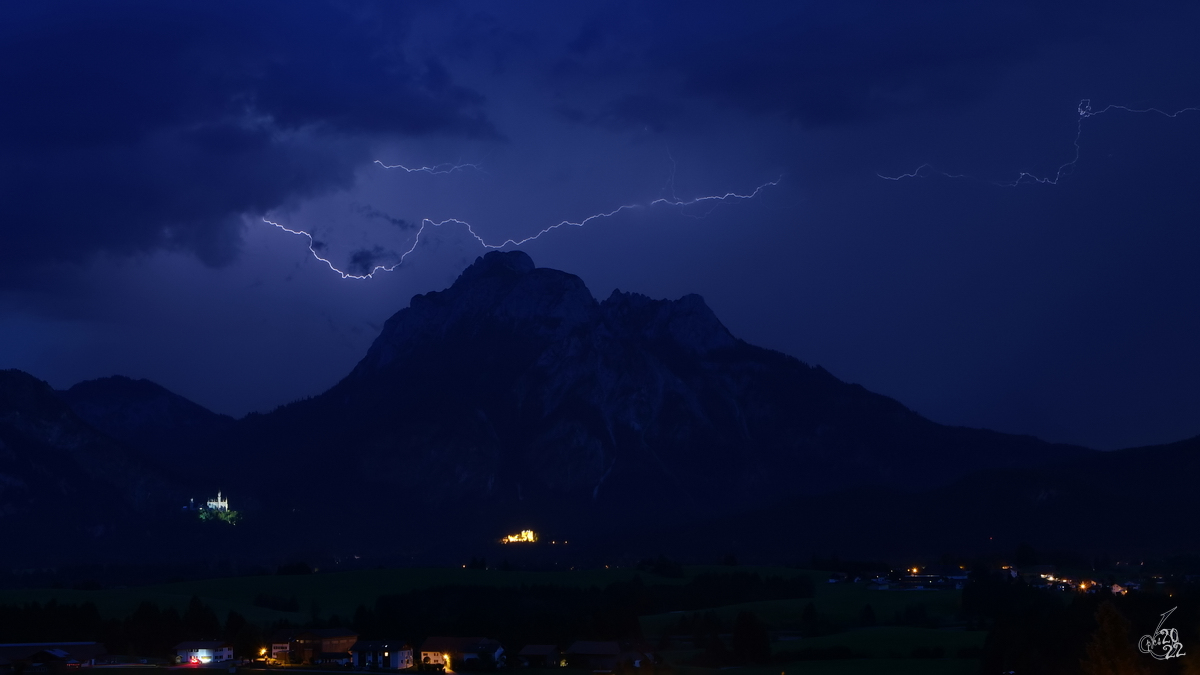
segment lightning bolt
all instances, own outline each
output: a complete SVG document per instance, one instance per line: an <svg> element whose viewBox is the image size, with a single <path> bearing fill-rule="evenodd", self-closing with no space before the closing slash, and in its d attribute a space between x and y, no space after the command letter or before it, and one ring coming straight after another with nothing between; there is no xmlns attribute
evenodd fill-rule
<svg viewBox="0 0 1200 675"><path fill-rule="evenodd" d="M319 253L320 246L311 232L291 228L263 217L264 222L292 235L302 236L308 239L308 248L312 256L323 263L344 279L368 279L380 272L391 272L402 265L406 258L415 250L427 228L439 228L446 225L462 226L484 249L499 249L508 246L518 247L555 230L565 227L583 227L594 221L610 218L626 211L664 206L682 208L698 205L717 205L724 202L751 200L767 188L776 186L782 181L782 177L760 185L748 193L729 192L719 195L704 196L682 201L676 197L655 199L649 202L621 205L609 211L592 214L578 221L564 220L546 227L534 234L520 239L510 238L498 243L490 243L477 233L469 222L456 218L448 218L438 222L424 217L410 247L400 255L398 261L390 265L376 264L367 273L357 274L340 269ZM455 165L450 170L433 170L437 167L423 167L415 169L399 166L387 166L376 160L384 168L401 168L410 173L420 171L432 173L444 173L475 165Z"/></svg>
<svg viewBox="0 0 1200 675"><path fill-rule="evenodd" d="M1073 157L1059 166L1052 175L1038 176L1030 172L1021 171L1014 180L1006 182L993 182L998 185L1006 187L1015 187L1023 183L1031 183L1057 185L1060 180L1071 173L1080 159L1081 153L1080 143L1083 131L1084 120L1115 110L1133 113L1154 113L1173 119L1184 113L1200 111L1200 107L1187 107L1169 113L1158 108L1134 108L1121 105L1111 104L1100 110L1093 109L1090 99L1082 99L1078 106L1077 128L1073 143L1074 149ZM953 178L970 178L965 175L948 173L935 168L929 162L919 166L911 172L893 176L889 176L877 173L878 177L887 180L897 181L910 178L919 178L931 174L939 174L944 177Z"/></svg>
<svg viewBox="0 0 1200 675"><path fill-rule="evenodd" d="M962 174L951 174L937 170L929 163L923 163L911 172L898 175L899 176L887 176L877 173L877 176L886 180L897 181L909 178L914 178L923 177L926 173L931 172L938 173L946 177L953 178L969 178L969 176Z"/></svg>
<svg viewBox="0 0 1200 675"><path fill-rule="evenodd" d="M431 166L426 166L410 168L401 164L390 165L386 164L379 160L373 162L385 169L399 169L409 173L417 173L421 172L436 175L447 174L470 168L479 171L483 171L479 165L471 163L458 164L444 163Z"/></svg>

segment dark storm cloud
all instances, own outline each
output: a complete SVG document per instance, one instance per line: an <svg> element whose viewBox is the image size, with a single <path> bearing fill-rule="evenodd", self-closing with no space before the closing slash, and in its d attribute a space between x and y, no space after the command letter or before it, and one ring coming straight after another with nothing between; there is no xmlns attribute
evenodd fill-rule
<svg viewBox="0 0 1200 675"><path fill-rule="evenodd" d="M583 22L565 44L551 76L559 83L617 81L634 84L639 90L617 96L599 113L560 103L560 111L574 112L573 120L588 123L601 119L611 126L660 129L681 110L680 99L704 100L753 113L779 114L811 127L842 124L933 108L958 106L986 94L1005 68L1040 56L1047 46L1080 39L1116 22L1135 21L1150 10L1107 7L1104 3L964 3L947 1L907 3L855 2L823 3L689 4L615 5Z"/></svg>
<svg viewBox="0 0 1200 675"><path fill-rule="evenodd" d="M351 253L349 259L349 267L347 271L351 274L361 276L369 274L375 270L377 266L394 264L398 257L395 253L376 245L369 248L360 249Z"/></svg>
<svg viewBox="0 0 1200 675"><path fill-rule="evenodd" d="M411 62L403 55L408 4L165 2L101 2L7 3L0 11L0 87L7 103L0 107L0 226L5 231L0 263L10 269L57 261L82 261L99 250L125 254L168 247L190 250L210 265L224 264L236 255L241 234L240 213L260 213L292 200L351 185L354 167L365 159L367 140L378 136L443 134L493 138L498 135L484 114L482 96L455 83L437 58Z"/></svg>
<svg viewBox="0 0 1200 675"><path fill-rule="evenodd" d="M368 205L361 205L354 209L367 218L372 219L379 219L394 225L402 230L413 230L418 228L419 224L398 217L392 216Z"/></svg>

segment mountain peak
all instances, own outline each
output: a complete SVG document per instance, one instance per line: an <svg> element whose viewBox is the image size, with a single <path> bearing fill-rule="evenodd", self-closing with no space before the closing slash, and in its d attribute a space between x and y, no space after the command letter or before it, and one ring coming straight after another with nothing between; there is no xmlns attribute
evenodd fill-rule
<svg viewBox="0 0 1200 675"><path fill-rule="evenodd" d="M464 270L456 284L465 282L469 282L481 277L496 275L518 275L525 274L534 270L536 266L531 257L523 251L514 250L512 251L491 251L482 256L477 257L473 264Z"/></svg>
<svg viewBox="0 0 1200 675"><path fill-rule="evenodd" d="M521 251L493 251L476 259L448 289L413 296L410 305L388 319L382 332L352 375L365 373L386 366L423 345L466 339L476 335L494 334L499 330L516 332L521 340L550 341L561 339L578 325L593 320L599 305L579 277L562 271L536 267L529 255Z"/></svg>
<svg viewBox="0 0 1200 675"><path fill-rule="evenodd" d="M135 379L118 375L80 382L58 394L76 414L90 425L140 452L149 459L160 460L168 456L183 457L199 440L232 424L232 418L215 413L147 379Z"/></svg>
<svg viewBox="0 0 1200 675"><path fill-rule="evenodd" d="M778 353L748 345L732 335L698 294L667 300L617 290L598 303L579 276L535 265L527 254L513 250L482 255L447 289L419 295L390 318L363 360L347 378L292 417L305 425L292 444L319 466L328 446L353 447L365 480L397 483L414 474L425 477L410 498L429 507L444 503L508 505L518 510L540 505L565 519L622 517L634 503L684 517L708 509L743 508L780 495L874 484L915 487L944 483L973 469L1070 454L1037 441L934 425L895 402ZM694 495L712 495L704 504Z"/></svg>

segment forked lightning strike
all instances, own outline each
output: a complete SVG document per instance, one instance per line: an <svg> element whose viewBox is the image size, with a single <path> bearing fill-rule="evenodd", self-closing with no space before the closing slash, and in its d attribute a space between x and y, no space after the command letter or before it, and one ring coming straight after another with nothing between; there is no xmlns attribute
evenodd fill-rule
<svg viewBox="0 0 1200 675"><path fill-rule="evenodd" d="M1075 151L1072 159L1062 164L1052 176L1041 177L1022 170L1014 181L995 183L1007 187L1015 187L1024 182L1055 185L1072 170L1080 159L1081 151L1080 140L1083 133L1083 120L1114 110L1119 110L1132 113L1156 113L1165 117L1174 118L1183 113L1200 111L1200 107L1187 107L1170 113L1157 108L1136 109L1127 106L1111 104L1100 110L1092 110L1091 99L1082 99L1078 106L1077 132L1073 143ZM876 175L882 179L895 181L911 178L918 178L933 173L950 178L970 178L962 174L951 174L937 169L928 163L923 163L911 172L894 176Z"/></svg>
<svg viewBox="0 0 1200 675"><path fill-rule="evenodd" d="M936 170L930 163L923 163L911 172L894 176L886 176L877 173L877 176L886 180L898 181L908 178L915 178L922 177L922 172L928 169L949 178L967 178L968 176L961 174L954 175Z"/></svg>
<svg viewBox="0 0 1200 675"><path fill-rule="evenodd" d="M374 163L386 169L399 169L409 173L427 173L433 175L439 175L451 173L469 168L481 171L483 170L476 164L471 163L457 164L444 163L431 166L426 166L411 168L400 164L388 165L379 160L374 160Z"/></svg>
<svg viewBox="0 0 1200 675"><path fill-rule="evenodd" d="M341 270L328 259L319 254L312 234L304 230L293 229L263 217L264 222L291 234L307 237L311 255L345 279L369 279L379 272L390 272L398 268L415 249L427 227L440 227L447 224L463 226L472 237L485 249L498 249L508 246L520 246L554 230L567 226L582 227L593 221L611 217L628 210L658 206L685 207L701 204L712 204L733 200L751 200L764 189L778 185L782 178L760 185L748 194L729 192L722 195L705 196L687 200L660 198L644 204L629 204L620 206L610 211L593 214L577 222L565 220L547 227L532 235L519 239L510 238L498 243L488 243L468 222L455 218L449 218L437 222L424 217L409 249L400 254L398 261L391 265L375 265L368 273L358 274ZM375 161L385 168L404 168L407 172L423 171L432 167L413 169L387 166ZM472 165L455 165L454 170ZM450 173L447 169L429 173Z"/></svg>

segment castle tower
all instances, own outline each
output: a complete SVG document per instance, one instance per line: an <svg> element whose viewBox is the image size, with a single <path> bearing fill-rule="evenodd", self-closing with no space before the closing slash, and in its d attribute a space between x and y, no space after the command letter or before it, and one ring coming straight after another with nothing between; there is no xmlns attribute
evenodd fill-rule
<svg viewBox="0 0 1200 675"><path fill-rule="evenodd" d="M227 498L223 498L220 490L216 498L217 499L210 499L207 504L207 508L210 510L223 511L227 511L229 510Z"/></svg>

